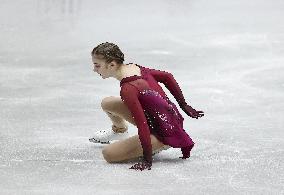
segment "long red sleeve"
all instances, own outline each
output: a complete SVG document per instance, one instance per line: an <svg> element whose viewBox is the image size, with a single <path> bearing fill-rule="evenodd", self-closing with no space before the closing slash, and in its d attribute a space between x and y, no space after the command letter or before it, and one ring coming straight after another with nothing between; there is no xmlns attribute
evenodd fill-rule
<svg viewBox="0 0 284 195"><path fill-rule="evenodd" d="M142 107L139 101L138 97L139 93L138 89L134 86L128 83L126 83L121 86L120 96L129 109L133 117L138 129L138 133L141 144L142 145L144 158L149 162L152 162L152 148L150 134L150 130Z"/></svg>
<svg viewBox="0 0 284 195"><path fill-rule="evenodd" d="M171 73L165 71L155 70L157 69L152 69L148 68L150 74L159 82L163 83L166 87L171 93L174 97L182 109L186 104L185 99L180 88L178 84Z"/></svg>

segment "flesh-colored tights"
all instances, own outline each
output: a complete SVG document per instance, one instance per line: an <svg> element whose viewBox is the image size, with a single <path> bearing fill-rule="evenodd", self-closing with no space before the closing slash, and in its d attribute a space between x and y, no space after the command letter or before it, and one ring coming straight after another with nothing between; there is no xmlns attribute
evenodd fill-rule
<svg viewBox="0 0 284 195"><path fill-rule="evenodd" d="M110 163L115 162L121 162L134 159L143 156L143 151L140 140L138 135L136 135L126 139L117 141L108 145L102 149L102 153L105 160ZM116 132L125 132L128 128L126 121L136 126L135 122L129 110L120 97L110 96L103 99L101 103L101 106L104 112L108 115L112 122L112 130ZM157 139L154 135L150 134L151 141L152 147L152 151L159 149L165 146L164 144Z"/></svg>

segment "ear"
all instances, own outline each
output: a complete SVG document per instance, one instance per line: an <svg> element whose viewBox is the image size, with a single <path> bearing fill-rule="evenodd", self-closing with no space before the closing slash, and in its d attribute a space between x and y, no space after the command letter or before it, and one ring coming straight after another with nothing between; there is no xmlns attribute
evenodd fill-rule
<svg viewBox="0 0 284 195"><path fill-rule="evenodd" d="M117 63L114 61L113 61L108 64L108 68L113 69L115 69L117 67Z"/></svg>

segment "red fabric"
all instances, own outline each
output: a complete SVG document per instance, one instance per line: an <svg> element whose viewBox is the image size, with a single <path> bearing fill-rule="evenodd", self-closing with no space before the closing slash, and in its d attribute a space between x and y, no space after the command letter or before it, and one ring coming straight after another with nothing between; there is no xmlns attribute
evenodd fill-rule
<svg viewBox="0 0 284 195"><path fill-rule="evenodd" d="M142 78L146 80L151 88L158 92L161 95L167 99L169 99L161 86L160 86L158 82L163 83L165 86L170 92L174 97L180 106L180 107L184 107L182 106L186 105L185 99L179 86L177 82L174 78L172 74L168 72L149 68L141 66L136 64L139 68L140 66L141 74Z"/></svg>
<svg viewBox="0 0 284 195"><path fill-rule="evenodd" d="M150 136L150 131L144 111L140 103L138 98L140 93L145 89L152 89L158 92L162 96L169 100L162 88L157 82L162 82L169 90L175 98L180 105L185 105L185 101L181 91L176 81L173 77L171 73L166 72L148 68L139 65L141 72L141 76L132 76L123 78L120 83L121 89L120 93L121 99L125 102L131 113L137 126L139 138L143 149L143 153L144 157L148 162L152 162L152 148Z"/></svg>
<svg viewBox="0 0 284 195"><path fill-rule="evenodd" d="M129 109L134 119L136 126L137 124L139 138L143 149L143 155L145 159L149 162L152 162L152 148L150 136L150 130L142 107L138 99L139 94L139 91L149 87L146 86L146 82L144 81L141 86L136 86L136 87L130 83L126 83L121 86L120 96L125 103ZM134 77L127 77L121 80L125 82L127 78L128 82L132 81L131 80L138 79L138 75L137 77L133 76Z"/></svg>

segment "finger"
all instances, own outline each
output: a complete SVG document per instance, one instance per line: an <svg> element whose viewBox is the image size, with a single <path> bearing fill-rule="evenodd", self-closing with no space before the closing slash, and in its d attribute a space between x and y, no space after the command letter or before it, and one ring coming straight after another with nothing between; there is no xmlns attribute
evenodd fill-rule
<svg viewBox="0 0 284 195"><path fill-rule="evenodd" d="M200 117L204 116L204 114L199 113L198 116Z"/></svg>

